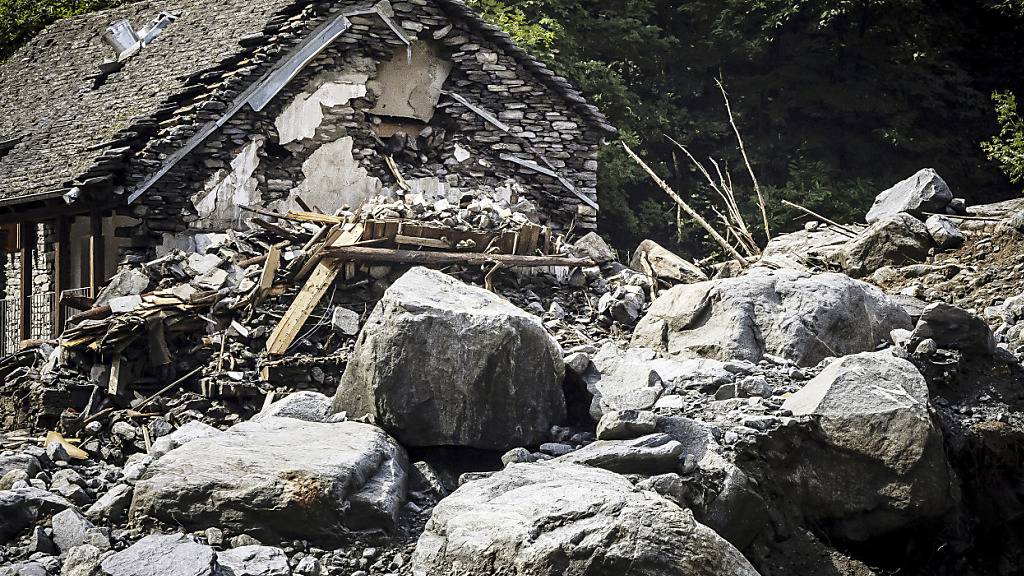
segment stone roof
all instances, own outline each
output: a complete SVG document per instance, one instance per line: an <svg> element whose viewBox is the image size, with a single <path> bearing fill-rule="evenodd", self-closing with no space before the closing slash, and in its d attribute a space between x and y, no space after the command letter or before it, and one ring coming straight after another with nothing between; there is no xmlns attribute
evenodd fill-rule
<svg viewBox="0 0 1024 576"><path fill-rule="evenodd" d="M218 0L143 0L125 6L56 22L16 53L0 67L0 203L12 203L55 196L104 172L102 167L116 165L129 150L118 147L115 141L146 138L166 116L167 110L205 76L224 72L242 64L291 17L312 6L310 0ZM574 109L596 128L613 134L615 130L594 106L590 106L566 79L557 76L514 44L506 33L487 23L460 0L434 0L454 19L466 21L573 105ZM125 17L138 28L162 12L171 12L179 18L139 54L128 60L124 68L98 83L99 64L114 51L99 39L111 22Z"/></svg>

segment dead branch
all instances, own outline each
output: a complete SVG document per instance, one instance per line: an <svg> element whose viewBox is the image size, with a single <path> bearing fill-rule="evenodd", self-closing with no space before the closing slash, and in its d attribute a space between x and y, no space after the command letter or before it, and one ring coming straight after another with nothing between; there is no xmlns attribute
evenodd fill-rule
<svg viewBox="0 0 1024 576"><path fill-rule="evenodd" d="M720 246L743 266L745 267L749 266L749 262L734 248L701 216L691 207L639 157L636 153L632 151L626 143L622 141L622 145L631 158L641 166L655 182L661 188L692 218L705 229Z"/></svg>
<svg viewBox="0 0 1024 576"><path fill-rule="evenodd" d="M716 79L716 83L721 91L731 125L736 136L738 145L758 198L758 202L763 221L765 234L769 241L771 237L765 203L758 181L750 163L741 134L735 122L730 102L721 80Z"/></svg>
<svg viewBox="0 0 1024 576"><path fill-rule="evenodd" d="M804 212L825 222L851 238L859 235L856 231L831 220L821 215L795 203L786 200L782 200L783 204L794 208Z"/></svg>

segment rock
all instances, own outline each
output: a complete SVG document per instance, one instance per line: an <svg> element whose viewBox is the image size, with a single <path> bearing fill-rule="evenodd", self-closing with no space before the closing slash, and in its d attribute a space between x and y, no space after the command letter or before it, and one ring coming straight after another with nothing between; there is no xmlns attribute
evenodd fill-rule
<svg viewBox="0 0 1024 576"><path fill-rule="evenodd" d="M695 522L692 513L652 492L637 491L626 478L607 471L556 462L552 464L516 464L481 480L466 484L438 504L415 548L411 563L413 576L453 576L467 574L515 574L535 576L566 576L636 574L659 576L757 576L754 570L739 552L709 529Z"/></svg>
<svg viewBox="0 0 1024 576"><path fill-rule="evenodd" d="M153 443L150 453L150 455L154 461L173 450L194 440L221 436L223 432L198 420L194 420L187 423L172 433L160 438Z"/></svg>
<svg viewBox="0 0 1024 576"><path fill-rule="evenodd" d="M966 238L955 223L950 219L944 216L936 215L931 215L925 222L925 226L935 244L941 249L951 249L960 247L966 242Z"/></svg>
<svg viewBox="0 0 1024 576"><path fill-rule="evenodd" d="M911 328L909 315L875 287L839 274L828 273L815 275L789 270L755 269L745 276L674 287L662 293L634 331L632 345L663 351L677 358L705 357L723 361L738 360L758 362L767 354L780 356L800 366L813 366L824 358L871 350L895 328Z"/></svg>
<svg viewBox="0 0 1024 576"><path fill-rule="evenodd" d="M656 431L669 436L683 446L682 455L692 455L698 460L704 457L708 451L716 449L718 445L714 438L711 426L704 422L681 416L658 416Z"/></svg>
<svg viewBox="0 0 1024 576"><path fill-rule="evenodd" d="M984 320L958 307L944 303L933 303L926 307L911 335L910 342L911 347L915 347L925 339L933 339L939 348L961 350L968 353L990 356L995 352L996 345L993 333Z"/></svg>
<svg viewBox="0 0 1024 576"><path fill-rule="evenodd" d="M94 304L96 306L102 306L108 304L112 299L127 296L143 294L149 287L151 280L149 276L141 270L136 268L128 268L114 275L106 286L97 295Z"/></svg>
<svg viewBox="0 0 1024 576"><path fill-rule="evenodd" d="M739 468L714 452L707 452L699 459L699 467L703 474L721 478L718 492L706 503L705 509L698 519L732 544L741 550L745 550L763 530L770 529L770 519L768 507L747 475Z"/></svg>
<svg viewBox="0 0 1024 576"><path fill-rule="evenodd" d="M633 270L654 278L668 281L672 283L694 283L708 280L707 276L699 267L664 248L650 239L641 242L632 256L629 266Z"/></svg>
<svg viewBox="0 0 1024 576"><path fill-rule="evenodd" d="M29 478L33 477L41 471L41 466L37 458L29 454L21 453L8 456L0 456L0 479L6 476L13 471L23 471Z"/></svg>
<svg viewBox="0 0 1024 576"><path fill-rule="evenodd" d="M295 568L295 574L298 576L320 576L322 567L321 564L317 558L313 556L304 556Z"/></svg>
<svg viewBox="0 0 1024 576"><path fill-rule="evenodd" d="M604 414L597 425L596 435L599 440L623 440L635 438L653 433L656 427L657 417L652 411L627 410L625 411L611 411Z"/></svg>
<svg viewBox="0 0 1024 576"><path fill-rule="evenodd" d="M333 413L331 406L332 402L331 398L319 393L310 391L299 391L291 394L273 403L263 412L252 418L253 422L273 418L281 417L313 422L326 422Z"/></svg>
<svg viewBox="0 0 1024 576"><path fill-rule="evenodd" d="M32 531L28 546L29 553L40 553L52 555L58 554L57 548L52 540L43 527L37 525Z"/></svg>
<svg viewBox="0 0 1024 576"><path fill-rule="evenodd" d="M0 477L0 491L13 489L14 485L20 482L28 482L30 478L29 474L24 470L18 469L14 469Z"/></svg>
<svg viewBox="0 0 1024 576"><path fill-rule="evenodd" d="M124 520L132 499L133 490L132 486L125 484L120 484L113 487L100 497L86 512L86 517L93 522L107 521L111 523L118 524Z"/></svg>
<svg viewBox="0 0 1024 576"><path fill-rule="evenodd" d="M101 563L102 572L108 576L213 576L217 574L215 559L216 555L210 547L198 543L184 534L162 535L158 534L145 537L126 549L104 558Z"/></svg>
<svg viewBox="0 0 1024 576"><path fill-rule="evenodd" d="M291 572L288 563L288 559L284 552L279 548L256 545L249 545L235 548L217 553L217 562L225 576L229 573L233 576L290 576Z"/></svg>
<svg viewBox="0 0 1024 576"><path fill-rule="evenodd" d="M403 449L377 427L353 422L315 423L286 418L268 418L262 421L237 424L222 435L192 440L152 463L136 486L129 516L136 520L146 516L191 529L218 526L229 532L250 534L264 541L300 538L329 541L348 529L393 528L404 499L408 464Z"/></svg>
<svg viewBox="0 0 1024 576"><path fill-rule="evenodd" d="M530 451L522 447L518 447L508 451L502 455L501 460L503 466L516 463L532 462L536 461L537 457L533 455Z"/></svg>
<svg viewBox="0 0 1024 576"><path fill-rule="evenodd" d="M72 507L71 503L64 499L45 490L30 487L28 488L18 488L0 492L0 544L6 543L10 539L18 535L22 530L43 517Z"/></svg>
<svg viewBox="0 0 1024 576"><path fill-rule="evenodd" d="M625 285L617 288L613 291L604 293L599 300L597 309L599 313L610 317L621 324L632 325L641 315L646 298L643 288L637 286Z"/></svg>
<svg viewBox="0 0 1024 576"><path fill-rule="evenodd" d="M100 572L101 550L93 545L86 544L69 549L65 558L60 575L63 576L99 576Z"/></svg>
<svg viewBox="0 0 1024 576"><path fill-rule="evenodd" d="M359 329L360 314L354 311L348 309L341 306L334 307L332 318L332 325L334 329L345 335L353 336L357 334Z"/></svg>
<svg viewBox="0 0 1024 576"><path fill-rule="evenodd" d="M900 213L878 220L850 241L836 256L838 263L850 276L863 277L885 266L898 266L923 262L927 258L929 250L932 246L932 239L923 223L909 214Z"/></svg>
<svg viewBox="0 0 1024 576"><path fill-rule="evenodd" d="M764 248L759 263L781 268L787 268L796 270L807 271L809 266L829 262L832 258L848 241L849 237L830 227L818 227L811 230L806 229L791 233L775 235Z"/></svg>
<svg viewBox="0 0 1024 576"><path fill-rule="evenodd" d="M215 527L211 527L204 530L207 544L214 548L218 548L222 546L224 542L224 536L223 531Z"/></svg>
<svg viewBox="0 0 1024 576"><path fill-rule="evenodd" d="M810 521L827 525L832 536L858 541L886 534L942 515L952 503L949 473L940 430L932 421L928 409L929 392L924 378L910 362L894 356L888 351L859 354L838 359L786 400L782 407L797 416L814 416L823 434L825 445L816 447L810 442L802 442L801 454L782 466L794 474L794 499L800 501L803 513Z"/></svg>
<svg viewBox="0 0 1024 576"><path fill-rule="evenodd" d="M595 421L599 421L605 413L612 411L643 410L650 410L664 391L664 384L654 361L657 355L652 349L633 348L622 351L613 343L608 343L600 349L593 358L590 366L584 374L583 379L592 398L590 414Z"/></svg>
<svg viewBox="0 0 1024 576"><path fill-rule="evenodd" d="M600 235L592 231L584 235L573 244L573 252L579 257L588 257L592 259L594 263L599 265L618 260L615 252L604 240Z"/></svg>
<svg viewBox="0 0 1024 576"><path fill-rule="evenodd" d="M626 474L662 474L676 471L685 450L683 445L665 434L656 433L638 438L622 441L611 441L599 440L557 459L562 462L585 465Z"/></svg>
<svg viewBox="0 0 1024 576"><path fill-rule="evenodd" d="M69 508L54 515L52 519L53 541L62 552L68 551L72 548L86 543L88 531L95 526L77 509Z"/></svg>
<svg viewBox="0 0 1024 576"><path fill-rule="evenodd" d="M943 179L932 169L928 168L920 171L909 178L898 183L891 188L879 194L866 216L867 223L874 223L885 218L901 213L910 213L920 217L925 212L933 212L942 213L953 198L953 194Z"/></svg>
<svg viewBox="0 0 1024 576"><path fill-rule="evenodd" d="M540 445L538 449L541 453L556 457L565 455L574 451L575 449L572 445L564 443L545 443Z"/></svg>
<svg viewBox="0 0 1024 576"><path fill-rule="evenodd" d="M537 319L490 292L464 284L441 272L415 267L388 288L363 327L334 399L334 411L346 411L351 418L371 413L375 421L406 446L463 446L496 450L545 442L551 426L562 421L566 415L562 386L564 367L560 347Z"/></svg>

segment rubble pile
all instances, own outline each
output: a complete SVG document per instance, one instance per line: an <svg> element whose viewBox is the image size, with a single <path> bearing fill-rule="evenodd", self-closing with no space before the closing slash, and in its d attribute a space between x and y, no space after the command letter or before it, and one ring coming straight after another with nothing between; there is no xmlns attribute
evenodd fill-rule
<svg viewBox="0 0 1024 576"><path fill-rule="evenodd" d="M757 264L703 268L647 240L625 266L598 235L551 239L510 201L497 202L489 190L454 207L410 193L337 217L317 213L257 214L252 230L215 237L197 253L174 252L123 267L117 279L73 321L59 342L41 342L3 361L5 432L0 437L0 575L231 574L321 576L520 574L784 575L1017 574L1024 563L1021 448L1024 444L1024 310L1020 269L990 263L1019 261L1024 241L1012 218L956 203L936 173L927 171L881 195L867 226L818 224L775 238ZM971 260L988 243L987 260Z"/></svg>

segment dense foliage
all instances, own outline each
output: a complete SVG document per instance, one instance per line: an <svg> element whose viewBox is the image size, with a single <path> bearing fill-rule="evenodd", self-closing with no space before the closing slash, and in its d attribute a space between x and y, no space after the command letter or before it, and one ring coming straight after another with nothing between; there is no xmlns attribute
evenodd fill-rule
<svg viewBox="0 0 1024 576"><path fill-rule="evenodd" d="M778 201L785 197L841 220L860 220L876 192L924 167L936 167L958 194L977 202L994 200L1015 191L980 146L999 131L989 93L1020 88L1024 73L1024 3L1019 0L614 0L475 0L476 7L579 84L623 131L623 135L682 195L706 200L711 196L691 165L664 136L677 138L697 155L727 161L739 189L752 195L714 79L725 83L759 179L764 187L775 226L794 226L795 213L782 209ZM669 242L675 232L675 209L614 145L605 148L600 189L604 229L625 249L645 235ZM697 239L693 226L687 224L682 236L688 243ZM759 221L748 196L749 225Z"/></svg>
<svg viewBox="0 0 1024 576"><path fill-rule="evenodd" d="M13 52L18 47L55 20L122 4L127 0L0 0L0 61L6 60Z"/></svg>
<svg viewBox="0 0 1024 576"><path fill-rule="evenodd" d="M1021 121L1011 94L1024 92L1024 0L471 0L471 4L512 34L523 45L577 83L622 131L622 138L640 151L679 193L697 203L710 203L710 194L693 166L665 136L678 139L704 161L710 156L728 165L752 227L757 224L749 177L745 174L715 81L719 77L726 86L756 172L768 198L773 227L794 227L796 214L780 207L779 199L791 199L840 220L860 220L872 197L880 190L926 166L936 167L958 194L974 202L993 201L1014 192L1024 172ZM614 144L603 150L600 187L603 229L624 249L645 237L692 246L702 238L689 222L677 228L675 207ZM118 4L125 0L0 0L0 60L53 19ZM990 94L997 93L994 112Z"/></svg>

